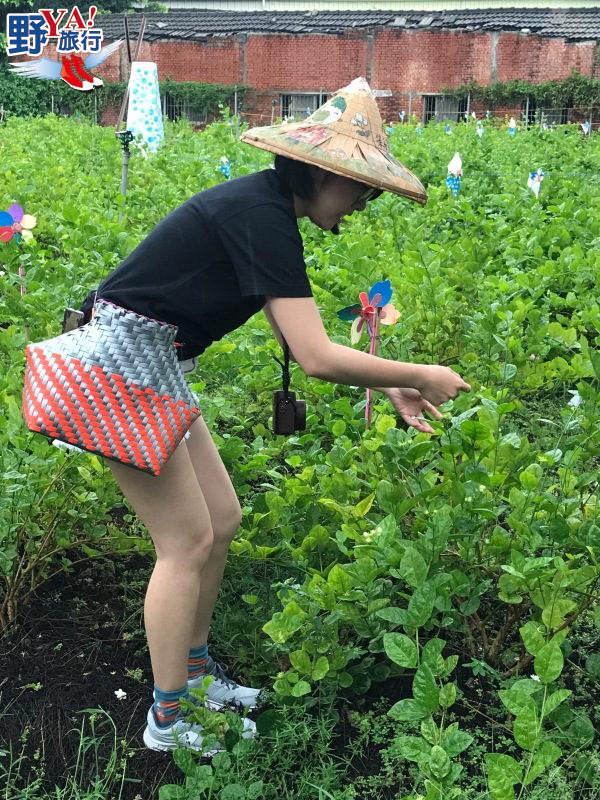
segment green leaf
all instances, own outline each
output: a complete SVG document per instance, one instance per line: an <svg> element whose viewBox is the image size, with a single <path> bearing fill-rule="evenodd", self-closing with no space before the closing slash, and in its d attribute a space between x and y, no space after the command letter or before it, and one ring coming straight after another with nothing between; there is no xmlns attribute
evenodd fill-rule
<svg viewBox="0 0 600 800"><path fill-rule="evenodd" d="M572 691L567 689L559 689L552 694L546 697L544 705L544 714L547 715L551 714L563 701L572 695Z"/></svg>
<svg viewBox="0 0 600 800"><path fill-rule="evenodd" d="M352 586L353 582L351 576L346 572L342 566L336 563L329 572L327 576L327 582L337 593L346 593Z"/></svg>
<svg viewBox="0 0 600 800"><path fill-rule="evenodd" d="M414 668L417 664L417 649L415 643L405 634L391 632L393 633L385 633L383 637L383 641L385 652L392 661L400 666L408 668Z"/></svg>
<svg viewBox="0 0 600 800"><path fill-rule="evenodd" d="M407 625L415 628L423 626L430 618L432 614L436 593L435 585L431 582L427 582L416 589L411 598L407 610Z"/></svg>
<svg viewBox="0 0 600 800"><path fill-rule="evenodd" d="M370 509L375 498L375 492L374 492L355 505L352 509L352 513L354 517L360 518L366 515Z"/></svg>
<svg viewBox="0 0 600 800"><path fill-rule="evenodd" d="M413 681L413 696L418 705L429 713L436 711L439 707L439 690L433 673L430 667L426 664L422 664L415 674Z"/></svg>
<svg viewBox="0 0 600 800"><path fill-rule="evenodd" d="M379 610L375 612L375 616L379 617L396 625L404 625L406 622L406 609L402 609L390 606Z"/></svg>
<svg viewBox="0 0 600 800"><path fill-rule="evenodd" d="M547 740L542 742L538 750L534 755L531 766L524 779L523 783L527 785L531 784L534 780L544 773L546 769L558 760L562 754L561 750L553 741Z"/></svg>
<svg viewBox="0 0 600 800"><path fill-rule="evenodd" d="M536 707L525 707L516 718L513 725L513 733L515 740L519 746L526 750L532 751L535 747L539 731L539 726Z"/></svg>
<svg viewBox="0 0 600 800"><path fill-rule="evenodd" d="M516 760L510 756L502 754L486 753L485 758L489 789L491 800L514 800L515 796L514 789L514 785L522 783L522 771L520 766Z"/></svg>
<svg viewBox="0 0 600 800"><path fill-rule="evenodd" d="M455 757L468 748L473 741L473 736L463 731L457 730L451 730L445 734L443 741L443 745L450 757Z"/></svg>
<svg viewBox="0 0 600 800"><path fill-rule="evenodd" d="M600 653L593 653L586 658L585 667L586 671L590 674L590 676L597 679L600 678Z"/></svg>
<svg viewBox="0 0 600 800"><path fill-rule="evenodd" d="M550 641L539 651L534 660L534 665L535 673L539 676L542 683L547 684L555 680L561 674L564 664L564 659L563 654L558 644L554 641Z"/></svg>
<svg viewBox="0 0 600 800"><path fill-rule="evenodd" d="M438 671L444 660L441 656L441 654L447 642L437 637L433 637L425 643L422 649L421 656L422 663L428 664L431 668L434 674L438 674ZM449 658L453 658L451 655Z"/></svg>
<svg viewBox="0 0 600 800"><path fill-rule="evenodd" d="M505 707L513 714L517 716L527 709L535 709L535 704L533 700L527 692L518 689L513 686L510 690L501 690L497 693Z"/></svg>
<svg viewBox="0 0 600 800"><path fill-rule="evenodd" d="M244 786L236 783L232 783L223 787L219 793L219 800L246 800L246 792Z"/></svg>
<svg viewBox="0 0 600 800"><path fill-rule="evenodd" d="M545 630L544 626L534 620L530 620L523 626L519 630L525 646L529 653L535 656L542 649L546 643L544 636Z"/></svg>
<svg viewBox="0 0 600 800"><path fill-rule="evenodd" d="M397 721L416 721L428 716L428 711L422 707L413 699L408 698L399 701L392 706L388 711L387 714Z"/></svg>
<svg viewBox="0 0 600 800"><path fill-rule="evenodd" d="M164 784L159 789L159 800L186 800L189 796L189 792L186 787L173 784Z"/></svg>
<svg viewBox="0 0 600 800"><path fill-rule="evenodd" d="M542 467L537 463L533 463L520 473L519 480L524 488L530 491L536 489L540 484L543 473Z"/></svg>
<svg viewBox="0 0 600 800"><path fill-rule="evenodd" d="M595 736L595 728L589 717L585 714L578 712L578 716L569 726L567 733L567 737L570 744L573 748L580 748L591 744Z"/></svg>
<svg viewBox="0 0 600 800"><path fill-rule="evenodd" d="M306 681L300 680L292 687L291 694L295 697L299 697L310 693L311 689L310 684Z"/></svg>
<svg viewBox="0 0 600 800"><path fill-rule="evenodd" d="M402 735L395 738L391 743L390 750L393 755L401 757L414 762L419 762L424 756L428 756L431 749L430 745L417 736Z"/></svg>
<svg viewBox="0 0 600 800"><path fill-rule="evenodd" d="M421 735L428 743L432 745L437 743L439 738L439 729L432 717L431 716L421 721L420 727Z"/></svg>
<svg viewBox="0 0 600 800"><path fill-rule="evenodd" d="M590 349L589 354L592 365L596 378L600 381L600 350L594 350Z"/></svg>
<svg viewBox="0 0 600 800"><path fill-rule="evenodd" d="M440 689L439 694L439 703L442 708L448 708L453 705L456 699L457 690L455 683L447 683Z"/></svg>
<svg viewBox="0 0 600 800"><path fill-rule="evenodd" d="M431 749L429 762L429 766L434 777L441 780L447 775L450 770L451 763L447 753L443 748L435 744Z"/></svg>
<svg viewBox="0 0 600 800"><path fill-rule="evenodd" d="M427 576L428 568L427 564L417 549L409 545L405 550L398 569L403 579L411 586L415 588L419 587L423 582Z"/></svg>
<svg viewBox="0 0 600 800"><path fill-rule="evenodd" d="M302 673L309 674L311 670L311 660L309 655L303 650L296 650L289 653L289 658L292 665L295 669Z"/></svg>
<svg viewBox="0 0 600 800"><path fill-rule="evenodd" d="M268 709L260 713L256 720L256 726L258 733L262 736L269 736L273 733L281 729L284 725L284 719L282 713L274 709Z"/></svg>
<svg viewBox="0 0 600 800"><path fill-rule="evenodd" d="M258 780L249 784L246 790L246 796L247 800L257 800L263 796L263 791L264 785L262 780Z"/></svg>
<svg viewBox="0 0 600 800"><path fill-rule="evenodd" d="M320 656L316 661L312 673L312 679L316 681L316 680L320 680L329 672L330 668L329 659L325 656Z"/></svg>
<svg viewBox="0 0 600 800"><path fill-rule="evenodd" d="M542 612L542 620L548 629L554 629L558 627L564 622L566 615L576 608L576 603L571 600L565 598L561 598L553 601L546 606Z"/></svg>
<svg viewBox="0 0 600 800"><path fill-rule="evenodd" d="M287 604L282 612L277 612L273 615L272 619L263 626L262 630L270 636L276 643L281 644L288 640L294 633L302 627L308 615L294 600Z"/></svg>

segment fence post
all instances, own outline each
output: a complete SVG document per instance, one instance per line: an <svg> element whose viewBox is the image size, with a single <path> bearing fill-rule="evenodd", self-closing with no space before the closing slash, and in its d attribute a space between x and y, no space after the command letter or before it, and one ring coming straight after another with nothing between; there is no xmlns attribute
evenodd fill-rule
<svg viewBox="0 0 600 800"><path fill-rule="evenodd" d="M408 109L408 116L409 120L407 121L411 122L410 121L412 110L412 90L413 89L409 90Z"/></svg>
<svg viewBox="0 0 600 800"><path fill-rule="evenodd" d="M526 99L525 120L525 124L527 128L529 124L529 95L527 95Z"/></svg>
<svg viewBox="0 0 600 800"><path fill-rule="evenodd" d="M52 93L51 96L51 113L54 114L54 97Z"/></svg>

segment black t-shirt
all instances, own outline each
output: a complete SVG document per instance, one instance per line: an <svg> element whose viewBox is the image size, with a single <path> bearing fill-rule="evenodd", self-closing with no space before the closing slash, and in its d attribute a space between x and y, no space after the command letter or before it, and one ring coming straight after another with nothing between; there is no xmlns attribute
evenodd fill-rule
<svg viewBox="0 0 600 800"><path fill-rule="evenodd" d="M238 327L264 306L266 296L291 297L311 297L312 292L303 257L303 246L294 211L293 196L272 168L261 171L216 185L193 196L160 221L144 239L98 287L97 298L103 298L141 314L179 326L176 341L185 345L177 348L178 359L186 359L201 353L212 343ZM94 294L92 290L81 308L89 314Z"/></svg>

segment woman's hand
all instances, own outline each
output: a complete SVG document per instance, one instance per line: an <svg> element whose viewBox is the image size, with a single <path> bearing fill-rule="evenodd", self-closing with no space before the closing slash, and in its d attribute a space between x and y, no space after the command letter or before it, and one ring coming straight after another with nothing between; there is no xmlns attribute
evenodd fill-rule
<svg viewBox="0 0 600 800"><path fill-rule="evenodd" d="M381 391L389 398L396 411L399 413L406 424L422 432L435 433L434 429L429 425L422 414L426 411L437 419L441 419L442 415L438 409L422 396L418 389L410 388L380 388L376 391Z"/></svg>
<svg viewBox="0 0 600 800"><path fill-rule="evenodd" d="M464 381L459 374L450 368L438 365L415 365L418 369L418 379L413 386L431 403L438 406L450 399L454 398L460 391L471 391L471 386Z"/></svg>

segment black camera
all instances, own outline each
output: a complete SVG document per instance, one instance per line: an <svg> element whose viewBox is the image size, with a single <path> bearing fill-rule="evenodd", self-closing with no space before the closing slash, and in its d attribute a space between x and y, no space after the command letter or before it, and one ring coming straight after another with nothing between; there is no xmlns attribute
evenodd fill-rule
<svg viewBox="0 0 600 800"><path fill-rule="evenodd" d="M290 434L296 431L302 431L306 429L306 402L302 400L296 400L296 393L283 390L278 390L273 392L273 429L274 433L279 435Z"/></svg>

